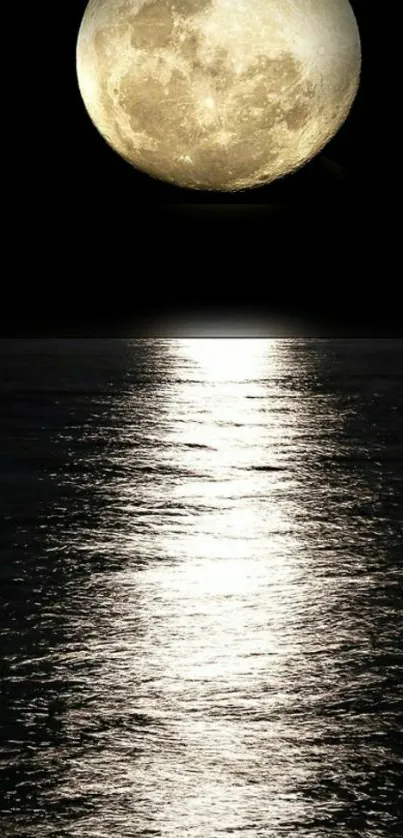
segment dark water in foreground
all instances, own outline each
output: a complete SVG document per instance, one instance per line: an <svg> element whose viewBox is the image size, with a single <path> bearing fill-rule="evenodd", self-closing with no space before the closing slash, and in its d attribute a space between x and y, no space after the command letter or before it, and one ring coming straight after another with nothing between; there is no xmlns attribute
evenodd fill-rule
<svg viewBox="0 0 403 838"><path fill-rule="evenodd" d="M139 836L214 838L230 835L242 838L388 836L403 834L400 788L403 752L399 714L403 711L402 669L403 453L403 341L314 341L288 339L268 341L189 340L1 342L0 351L2 405L1 496L4 518L0 556L1 652L1 835L112 838Z"/></svg>

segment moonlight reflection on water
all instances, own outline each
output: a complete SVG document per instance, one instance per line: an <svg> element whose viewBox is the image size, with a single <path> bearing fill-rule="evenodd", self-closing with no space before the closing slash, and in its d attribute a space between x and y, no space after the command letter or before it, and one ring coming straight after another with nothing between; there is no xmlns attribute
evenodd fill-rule
<svg viewBox="0 0 403 838"><path fill-rule="evenodd" d="M8 517L26 531L24 548L11 547L3 635L6 695L3 761L8 769L5 791L5 834L31 835L33 830L75 838L146 835L215 838L225 834L264 838L362 835L371 838L397 834L396 793L400 764L395 743L401 681L398 542L401 535L401 435L396 432L395 413L402 409L399 364L402 342L274 340L172 340L68 343L10 355L8 416L15 435L17 399L27 398L31 411L20 415L22 433L31 433L30 466L19 465L19 492L8 496ZM41 431L46 415L49 465L44 467ZM30 488L34 474L42 478L37 509Z"/></svg>

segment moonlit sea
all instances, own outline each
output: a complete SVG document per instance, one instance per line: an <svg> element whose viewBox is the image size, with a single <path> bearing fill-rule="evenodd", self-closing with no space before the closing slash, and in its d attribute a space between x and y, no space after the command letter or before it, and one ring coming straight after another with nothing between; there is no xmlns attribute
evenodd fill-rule
<svg viewBox="0 0 403 838"><path fill-rule="evenodd" d="M376 838L403 834L402 797L403 630L402 610L403 518L403 340L315 340L279 339L3 340L0 345L1 394L0 491L3 524L0 554L0 754L1 836L69 838L226 838L281 838Z"/></svg>

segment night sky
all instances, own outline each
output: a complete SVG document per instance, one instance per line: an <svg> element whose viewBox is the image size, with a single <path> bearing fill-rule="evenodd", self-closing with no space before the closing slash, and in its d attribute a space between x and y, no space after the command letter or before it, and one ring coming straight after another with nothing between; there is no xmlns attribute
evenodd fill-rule
<svg viewBox="0 0 403 838"><path fill-rule="evenodd" d="M300 171L266 187L233 194L191 191L167 185L135 170L110 149L90 121L78 91L75 66L76 39L86 0L73 0L63 6L63 20L58 19L56 53L53 77L44 74L34 113L43 130L32 139L35 164L25 163L19 222L28 231L22 243L27 289L23 294L17 285L11 289L12 304L1 311L3 335L59 334L108 335L173 332L209 319L218 324L267 324L277 333L283 323L303 334L401 334L399 317L391 291L393 279L385 273L372 287L369 283L379 239L378 221L374 216L373 140L370 127L369 104L374 52L367 0L351 0L361 32L363 59L361 87L345 125L320 155ZM15 252L16 264L22 256Z"/></svg>

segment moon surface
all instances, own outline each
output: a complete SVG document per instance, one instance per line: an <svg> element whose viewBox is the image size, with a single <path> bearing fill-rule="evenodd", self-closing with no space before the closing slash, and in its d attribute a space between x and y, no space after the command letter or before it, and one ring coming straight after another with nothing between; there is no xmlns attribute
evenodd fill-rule
<svg viewBox="0 0 403 838"><path fill-rule="evenodd" d="M77 40L77 74L80 91L89 116L109 145L122 157L138 169L158 179L192 189L231 191L264 185L299 168L318 153L338 131L348 115L360 84L361 50L358 25L348 0L90 0L83 17Z"/></svg>

